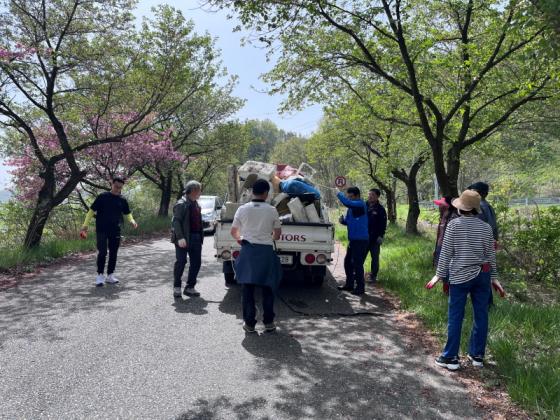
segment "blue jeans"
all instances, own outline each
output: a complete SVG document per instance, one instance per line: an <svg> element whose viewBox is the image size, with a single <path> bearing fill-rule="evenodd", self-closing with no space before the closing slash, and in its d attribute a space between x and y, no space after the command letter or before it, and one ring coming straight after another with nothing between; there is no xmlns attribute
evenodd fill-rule
<svg viewBox="0 0 560 420"><path fill-rule="evenodd" d="M191 233L187 242L188 246L187 248L180 248L177 244L175 245L176 255L176 261L174 267L174 287L181 287L181 280L187 261L187 254L190 258L190 263L186 287L191 288L195 286L197 282L197 278L201 265L202 241L202 233Z"/></svg>
<svg viewBox="0 0 560 420"><path fill-rule="evenodd" d="M243 318L245 323L249 326L253 327L257 324L256 315L256 311L254 293L256 285L251 284L242 284L242 298ZM263 286L259 286L262 290L263 320L263 324L269 324L273 322L275 315L273 311L274 298L274 294L271 287Z"/></svg>
<svg viewBox="0 0 560 420"><path fill-rule="evenodd" d="M355 290L359 292L363 292L365 288L364 277L364 264L368 250L368 240L350 240L346 255L344 261L344 266L346 277L346 287L354 289L355 284Z"/></svg>
<svg viewBox="0 0 560 420"><path fill-rule="evenodd" d="M458 357L460 345L461 333L462 325L464 317L467 295L470 294L473 308L473 325L469 345L469 354L473 356L484 357L487 339L488 329L488 313L490 293L490 273L481 272L477 277L465 283L459 284L450 284L448 311L448 338L442 355L447 358L451 358Z"/></svg>

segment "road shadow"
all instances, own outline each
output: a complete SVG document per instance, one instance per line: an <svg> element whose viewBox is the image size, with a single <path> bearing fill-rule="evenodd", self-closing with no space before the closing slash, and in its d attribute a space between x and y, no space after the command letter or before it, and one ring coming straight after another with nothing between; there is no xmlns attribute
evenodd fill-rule
<svg viewBox="0 0 560 420"><path fill-rule="evenodd" d="M349 419L377 419L396 418L425 419L468 419L481 418L482 414L474 409L465 391L450 377L427 365L425 354L416 350L400 336L392 323L383 318L348 317L335 319L300 317L285 321L277 333L244 336L241 346L254 357L252 366L248 366L246 390L241 389L239 394L199 399L176 418L181 419L259 419L268 418L297 419L307 418L320 419L340 418ZM252 393L250 398L238 398ZM247 406L254 408L247 413Z"/></svg>
<svg viewBox="0 0 560 420"><path fill-rule="evenodd" d="M200 297L194 297L190 298L174 298L174 301L172 305L177 313L189 314L196 315L204 315L208 314L206 307L208 306L208 302L204 298Z"/></svg>
<svg viewBox="0 0 560 420"><path fill-rule="evenodd" d="M251 399L240 403L226 395L213 399L202 399L178 418L219 418L254 419L269 418L267 413L274 412L273 418L299 419L304 418L331 418L366 419L379 418L450 418L480 418L481 414L471 404L467 394L451 377L444 375L427 360L429 356L402 337L393 323L391 315L394 308L371 287L365 295L358 297L336 290L337 283L330 272L322 288L306 288L295 279L282 283L275 301L276 320L280 330L274 334L246 335L240 345L256 359L250 381L273 387L269 391L274 398L266 397L267 405L261 410L255 410L249 415L241 408L251 404ZM233 286L228 289L219 307L220 311L241 318L241 286ZM381 316L355 316L364 312L374 313ZM260 293L256 292L257 309L260 308Z"/></svg>
<svg viewBox="0 0 560 420"><path fill-rule="evenodd" d="M172 244L164 240L157 240L122 248L119 252L116 275L120 280L119 284L95 287L94 283L96 272L94 254L86 261L60 267L48 267L32 279L12 288L0 292L0 349L8 338L16 338L54 340L61 340L64 332L50 320L62 315L67 316L74 313L102 309L107 312L116 311L123 305L120 301L135 293L147 293L150 289L159 287L168 282L171 290L174 253Z"/></svg>
<svg viewBox="0 0 560 420"><path fill-rule="evenodd" d="M295 339L286 331L279 330L275 332L252 334L246 333L241 345L249 353L258 358L270 360L294 360L302 356L302 348L299 342Z"/></svg>
<svg viewBox="0 0 560 420"><path fill-rule="evenodd" d="M196 401L193 408L175 418L178 420L219 420L225 419L222 415L223 412L234 413L236 419L245 419L254 418L254 412L267 407L267 399L258 397L249 399L242 403L236 403L230 398L224 396L211 401L201 398Z"/></svg>
<svg viewBox="0 0 560 420"><path fill-rule="evenodd" d="M327 272L324 284L320 288L307 286L303 281L296 276L284 280L275 296L275 312L278 320L304 316L349 316L361 312L367 312L382 314L392 310L392 306L374 291L370 291L361 297L357 297L337 289L338 284L331 273ZM228 288L219 306L219 310L224 313L234 315L238 318L242 318L241 305L241 285L235 285ZM262 305L261 294L257 289L255 297L258 313L262 318Z"/></svg>

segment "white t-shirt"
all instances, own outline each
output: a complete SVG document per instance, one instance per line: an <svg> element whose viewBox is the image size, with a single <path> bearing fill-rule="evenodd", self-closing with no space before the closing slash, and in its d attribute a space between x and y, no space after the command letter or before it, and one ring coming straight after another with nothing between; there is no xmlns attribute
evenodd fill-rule
<svg viewBox="0 0 560 420"><path fill-rule="evenodd" d="M278 212L276 208L265 202L256 202L252 201L239 207L235 214L232 226L240 229L243 239L255 244L273 245L272 231L276 228L280 228L281 224Z"/></svg>

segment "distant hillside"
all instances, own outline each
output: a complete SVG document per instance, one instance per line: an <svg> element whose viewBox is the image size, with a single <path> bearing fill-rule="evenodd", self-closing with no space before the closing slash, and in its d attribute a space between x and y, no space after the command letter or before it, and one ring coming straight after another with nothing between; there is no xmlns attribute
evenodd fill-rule
<svg viewBox="0 0 560 420"><path fill-rule="evenodd" d="M0 190L0 203L6 202L10 199L12 195L11 192L10 192L6 190Z"/></svg>

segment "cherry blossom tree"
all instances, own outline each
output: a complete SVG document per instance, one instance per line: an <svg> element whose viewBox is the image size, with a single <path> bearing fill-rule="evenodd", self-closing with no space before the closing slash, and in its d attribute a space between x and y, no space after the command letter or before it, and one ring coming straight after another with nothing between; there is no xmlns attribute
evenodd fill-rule
<svg viewBox="0 0 560 420"><path fill-rule="evenodd" d="M191 96L189 67L215 55L209 36L200 37L193 33L193 25L185 22L181 15L166 5L155 10L155 20L145 22L140 30L134 29L133 0L70 0L50 1L0 0L0 127L11 134L4 139L19 143L8 147L21 152L12 158L19 176L26 178L23 194L30 194L29 189L36 188L33 213L27 229L24 246L30 248L38 245L51 211L66 200L79 183L87 179L92 156L99 155L92 149L133 139L171 120L175 110ZM111 120L111 130L106 131L101 123Z"/></svg>

